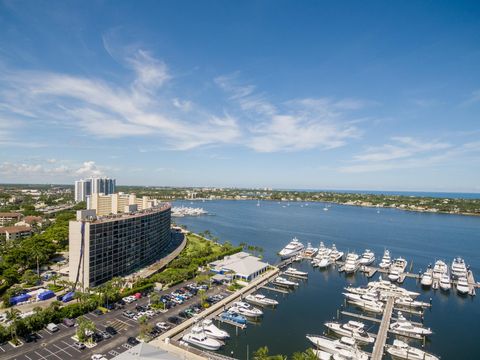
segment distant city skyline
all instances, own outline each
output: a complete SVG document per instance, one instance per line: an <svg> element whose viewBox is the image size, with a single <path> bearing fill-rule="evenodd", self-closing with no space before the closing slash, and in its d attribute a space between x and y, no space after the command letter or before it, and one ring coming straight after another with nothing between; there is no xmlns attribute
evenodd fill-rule
<svg viewBox="0 0 480 360"><path fill-rule="evenodd" d="M480 41L480 4L476 1L399 3L375 1L369 3L308 1L217 2L211 1L145 2L25 3L0 0L0 107L0 183L39 183L72 184L80 178L106 176L118 179L118 185L239 187L305 189L389 190L447 192L480 192Z"/></svg>

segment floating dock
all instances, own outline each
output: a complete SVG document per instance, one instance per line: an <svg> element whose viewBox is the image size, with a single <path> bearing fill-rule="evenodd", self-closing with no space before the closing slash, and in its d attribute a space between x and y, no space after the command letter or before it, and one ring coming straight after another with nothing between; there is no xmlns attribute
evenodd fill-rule
<svg viewBox="0 0 480 360"><path fill-rule="evenodd" d="M390 322L392 315L394 302L395 298L393 297L389 297L386 304L384 311L383 317L381 321L379 330L377 335L372 353L371 360L381 360L383 355L384 349L386 343L388 330L389 330Z"/></svg>
<svg viewBox="0 0 480 360"><path fill-rule="evenodd" d="M291 274L284 272L280 274L282 275L293 278L304 280L308 280L308 276L297 275L295 274Z"/></svg>
<svg viewBox="0 0 480 360"><path fill-rule="evenodd" d="M285 294L289 294L290 292L286 290L274 287L263 285L264 286L260 286L260 288L268 290Z"/></svg>
<svg viewBox="0 0 480 360"><path fill-rule="evenodd" d="M224 319L223 319L219 316L218 316L214 319L220 322L228 324L236 327L242 329L242 330L246 328L248 326L245 324L240 324L236 322L230 320Z"/></svg>

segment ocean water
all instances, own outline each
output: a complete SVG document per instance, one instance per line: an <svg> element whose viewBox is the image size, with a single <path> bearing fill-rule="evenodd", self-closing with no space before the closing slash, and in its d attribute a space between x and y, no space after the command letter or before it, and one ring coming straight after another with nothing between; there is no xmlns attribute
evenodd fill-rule
<svg viewBox="0 0 480 360"><path fill-rule="evenodd" d="M175 218L177 223L186 225L190 230L197 232L209 230L223 241L228 240L235 244L243 242L264 248L264 260L274 263L279 260L275 254L295 236L305 243L310 242L316 246L322 241L329 247L334 242L340 251L355 251L360 254L367 248L373 250L378 261L387 247L393 257L402 256L408 260L413 272L419 272L440 258L450 264L454 256L462 256L479 279L480 275L480 217L410 212L393 209L367 208L318 203L280 203L263 200L258 207L256 201L211 201L190 203L185 201L175 203L188 206L200 206L209 211L210 216ZM302 351L311 346L306 338L305 334L321 334L326 331L323 323L337 316L337 311L344 305L343 288L349 284L363 285L369 281L361 273L347 278L334 268L324 271L312 268L308 261L296 264L299 269L310 272L308 281L302 282L298 289L286 295L262 290L267 295L279 299L280 304L276 310L266 310L262 321L248 326L246 330L236 333L235 329L227 325L221 326L231 333L232 337L221 351L240 359L252 358L253 351L262 346L268 346L272 354L281 353L289 356L296 351ZM444 359L479 359L476 342L480 333L480 302L476 297L459 297L454 289L449 294L432 290L424 290L414 279L406 279L403 287L421 292L420 300L432 301L432 309L425 312L424 324L435 332L424 344L427 350L440 356ZM376 323L366 323L373 333L377 331ZM410 341L415 346L422 347L421 343ZM349 305L348 311L358 311ZM342 320L350 319L343 315ZM323 210L328 205L328 211Z"/></svg>

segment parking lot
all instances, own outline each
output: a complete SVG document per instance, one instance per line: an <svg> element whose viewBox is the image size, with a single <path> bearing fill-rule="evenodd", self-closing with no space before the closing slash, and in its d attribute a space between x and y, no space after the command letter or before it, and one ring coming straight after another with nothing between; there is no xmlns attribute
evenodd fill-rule
<svg viewBox="0 0 480 360"><path fill-rule="evenodd" d="M132 347L127 342L128 337L136 337L140 334L138 321L124 316L123 312L127 310L134 311L137 305L145 305L149 304L149 299L145 297L124 306L124 309L113 310L101 316L91 312L83 316L95 322L97 329L104 331L109 325L119 333L109 338L98 342L96 346L79 350L74 346L75 340L72 338L75 334L76 327L68 327L63 324L58 324L59 330L53 333L45 329L38 331L36 340L16 348L12 347L9 343L0 344L0 359L5 360L53 360L74 358L79 359L90 359L93 354L103 354L106 358L110 359ZM197 295L163 313L156 313L148 322L153 325L163 321L168 322L168 318L177 315L199 301L199 296ZM213 286L205 292L208 297L218 294L226 294L224 286ZM161 291L160 295L168 294L180 288L186 284L179 284L165 291Z"/></svg>

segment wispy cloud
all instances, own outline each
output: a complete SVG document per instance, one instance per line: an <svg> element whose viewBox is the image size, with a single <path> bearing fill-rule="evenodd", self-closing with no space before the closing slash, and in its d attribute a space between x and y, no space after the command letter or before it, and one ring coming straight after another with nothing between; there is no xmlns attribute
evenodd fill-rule
<svg viewBox="0 0 480 360"><path fill-rule="evenodd" d="M347 165L339 167L338 170L345 173L359 173L378 172L396 169L405 169L422 168L440 165L445 166L447 162L452 161L459 158L465 160L469 155L474 155L480 152L480 142L472 142L456 145L436 140L432 141L423 141L409 137L393 137L391 143L376 147L370 147L364 152L354 156L352 161Z"/></svg>
<svg viewBox="0 0 480 360"><path fill-rule="evenodd" d="M227 76L222 76L215 79L216 84L229 95L230 101L237 105L243 116L250 117L253 121L249 128L249 138L244 141L247 146L258 152L295 151L317 148L330 149L345 145L349 139L360 137L362 131L353 124L354 118L346 114L352 110L357 110L369 105L369 102L357 99L346 99L336 100L328 98L312 98L288 100L278 104L271 103L266 94L257 92L255 86L248 84L239 84L238 73Z"/></svg>

